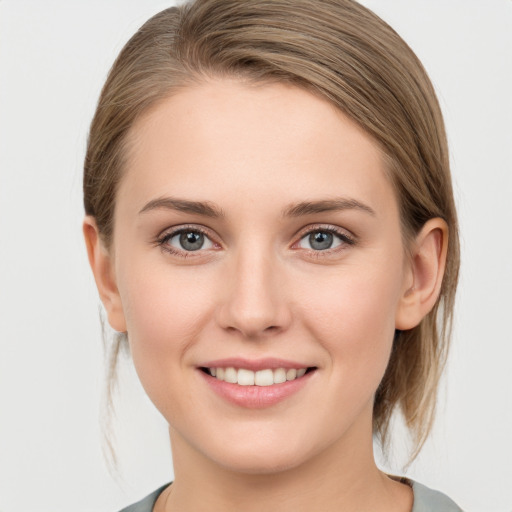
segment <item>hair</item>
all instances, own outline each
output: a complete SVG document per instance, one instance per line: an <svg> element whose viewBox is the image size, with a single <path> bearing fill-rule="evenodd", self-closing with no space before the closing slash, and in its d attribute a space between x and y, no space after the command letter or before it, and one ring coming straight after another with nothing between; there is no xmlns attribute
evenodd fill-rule
<svg viewBox="0 0 512 512"><path fill-rule="evenodd" d="M181 88L216 78L238 79L248 83L284 82L304 89L329 101L361 127L380 147L398 202L405 247L429 219L439 217L446 221L449 231L447 262L439 298L431 312L413 329L396 332L389 364L374 400L373 431L382 442L386 439L390 420L395 410L400 410L414 441L414 459L427 437L433 423L438 385L448 351L460 259L457 220L450 175L447 143L442 114L432 85L420 61L397 33L374 13L352 0L197 0L177 7L168 8L149 19L127 43L116 60L104 85L90 130L84 168L84 201L86 214L94 216L103 242L107 247L111 245L116 194L129 151L128 135L135 122L151 108Z"/></svg>

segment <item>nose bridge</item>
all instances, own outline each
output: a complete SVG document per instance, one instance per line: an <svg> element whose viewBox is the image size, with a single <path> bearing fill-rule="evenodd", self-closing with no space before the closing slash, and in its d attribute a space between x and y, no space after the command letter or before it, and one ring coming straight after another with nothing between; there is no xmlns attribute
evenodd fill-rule
<svg viewBox="0 0 512 512"><path fill-rule="evenodd" d="M226 291L221 309L221 323L224 328L237 331L248 337L254 338L272 332L279 332L286 328L290 320L290 316L283 291L282 276L276 256L267 244L254 242L250 244L242 244L232 255L230 263L230 273L226 285Z"/></svg>

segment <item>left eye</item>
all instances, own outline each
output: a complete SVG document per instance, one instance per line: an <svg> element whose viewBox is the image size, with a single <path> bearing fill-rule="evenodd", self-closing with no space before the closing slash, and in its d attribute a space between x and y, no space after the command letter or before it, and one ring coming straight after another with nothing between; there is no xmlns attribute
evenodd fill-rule
<svg viewBox="0 0 512 512"><path fill-rule="evenodd" d="M321 251L335 248L343 244L349 242L347 238L327 230L318 230L309 233L300 239L297 247L317 251Z"/></svg>
<svg viewBox="0 0 512 512"><path fill-rule="evenodd" d="M202 232L193 230L182 231L176 232L167 236L163 243L177 249L188 252L193 251L197 251L203 249L209 249L214 246L213 242Z"/></svg>

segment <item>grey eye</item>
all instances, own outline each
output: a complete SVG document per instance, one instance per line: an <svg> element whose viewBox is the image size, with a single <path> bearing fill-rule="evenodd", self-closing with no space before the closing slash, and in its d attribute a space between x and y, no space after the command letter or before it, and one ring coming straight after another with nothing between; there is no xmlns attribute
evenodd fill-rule
<svg viewBox="0 0 512 512"><path fill-rule="evenodd" d="M312 248L316 250L325 250L331 248L333 241L333 234L326 232L316 232L309 235L309 243Z"/></svg>
<svg viewBox="0 0 512 512"><path fill-rule="evenodd" d="M189 230L179 232L173 235L168 239L167 244L177 249L188 252L197 251L203 249L208 249L213 247L212 241L205 235L199 231Z"/></svg>
<svg viewBox="0 0 512 512"><path fill-rule="evenodd" d="M204 244L204 236L202 233L194 232L187 232L185 233L181 233L180 236L179 241L182 248L188 251L194 251L198 250L202 248Z"/></svg>
<svg viewBox="0 0 512 512"><path fill-rule="evenodd" d="M343 237L332 232L323 230L320 230L311 232L303 237L299 242L299 247L305 249L320 251L331 249L339 246L344 242Z"/></svg>

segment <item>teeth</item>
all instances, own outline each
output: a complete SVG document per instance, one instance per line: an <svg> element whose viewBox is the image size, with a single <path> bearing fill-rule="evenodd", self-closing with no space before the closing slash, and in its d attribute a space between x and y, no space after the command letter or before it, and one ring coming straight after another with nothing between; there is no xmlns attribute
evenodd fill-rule
<svg viewBox="0 0 512 512"><path fill-rule="evenodd" d="M255 372L255 385L260 386L269 386L274 384L273 373L274 372L270 369L265 369L267 370L262 370Z"/></svg>
<svg viewBox="0 0 512 512"><path fill-rule="evenodd" d="M233 367L218 367L208 369L211 376L224 381L237 384L243 386L270 386L274 384L278 384L297 379L305 375L307 368L293 369L283 369L285 368L259 370L255 372L250 370L241 368L237 369Z"/></svg>
<svg viewBox="0 0 512 512"><path fill-rule="evenodd" d="M293 380L296 378L297 374L297 370L295 369L288 369L286 373L286 379L289 380Z"/></svg>
<svg viewBox="0 0 512 512"><path fill-rule="evenodd" d="M280 368L273 371L273 379L275 384L286 382L286 371L282 368Z"/></svg>
<svg viewBox="0 0 512 512"><path fill-rule="evenodd" d="M229 367L225 369L224 379L226 382L233 383L237 383L237 373L236 369L232 367Z"/></svg>
<svg viewBox="0 0 512 512"><path fill-rule="evenodd" d="M255 373L252 371L244 369L239 369L238 372L238 384L241 385L246 386L255 384Z"/></svg>

